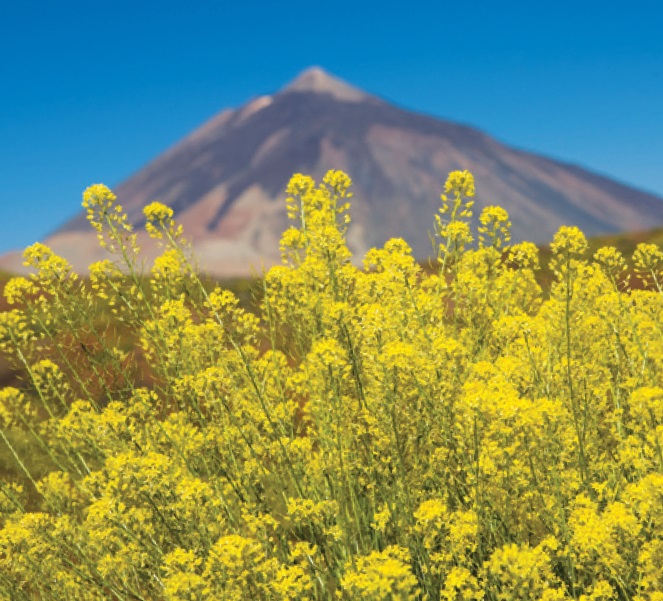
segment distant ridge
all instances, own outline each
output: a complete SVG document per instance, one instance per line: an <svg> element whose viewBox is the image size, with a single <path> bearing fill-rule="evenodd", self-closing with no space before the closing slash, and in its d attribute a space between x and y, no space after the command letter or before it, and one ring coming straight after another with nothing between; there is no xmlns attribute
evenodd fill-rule
<svg viewBox="0 0 663 601"><path fill-rule="evenodd" d="M279 261L278 240L287 223L283 191L292 173L303 172L320 179L328 169L344 169L354 181L353 222L348 234L350 246L360 260L366 250L396 236L405 237L419 259L427 257L432 247L427 233L432 230L442 186L449 171L469 168L477 179L477 214L485 205L498 204L508 209L513 223L513 240L549 241L560 225L578 225L588 236L647 229L663 223L663 199L575 166L509 147L474 128L404 110L359 89L315 67L306 70L276 94L257 97L237 109L222 111L117 187L115 191L135 226L143 225L142 208L155 199L171 205L191 240L202 269L217 276L245 275ZM58 229L46 242L83 272L90 262L103 257L95 238L82 213ZM0 268L19 269L21 260L16 252L0 259ZM155 256L159 250L147 240L143 245L148 256Z"/></svg>

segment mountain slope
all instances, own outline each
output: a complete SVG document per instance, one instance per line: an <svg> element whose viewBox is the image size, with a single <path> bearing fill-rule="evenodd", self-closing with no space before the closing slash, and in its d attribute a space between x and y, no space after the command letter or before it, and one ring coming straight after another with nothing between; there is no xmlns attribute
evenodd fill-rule
<svg viewBox="0 0 663 601"><path fill-rule="evenodd" d="M588 235L639 230L663 223L663 200L574 166L511 148L473 128L403 110L314 68L306 71L278 93L254 99L239 109L223 111L120 185L115 191L134 224L142 225L142 207L156 199L173 207L206 271L218 275L242 275L278 261L278 238L287 225L283 191L292 173L303 172L320 179L328 169L344 169L354 181L353 224L349 232L350 247L361 257L366 250L396 235L406 238L420 259L430 254L431 244L429 238L443 183L449 171L469 168L477 178L477 214L484 205L500 204L509 211L513 224L513 240L548 241L561 224L577 225ZM81 213L46 241L81 269L100 256L94 236ZM148 255L158 252L148 244Z"/></svg>

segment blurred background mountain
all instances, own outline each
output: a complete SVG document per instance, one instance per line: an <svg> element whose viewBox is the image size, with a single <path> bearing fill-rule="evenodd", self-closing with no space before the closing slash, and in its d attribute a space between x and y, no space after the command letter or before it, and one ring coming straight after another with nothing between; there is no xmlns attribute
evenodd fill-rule
<svg viewBox="0 0 663 601"><path fill-rule="evenodd" d="M476 177L478 192L475 214L488 204L500 204L511 214L513 241L527 240L546 243L562 224L578 225L588 236L645 229L663 223L663 201L659 198L584 169L507 146L477 129L405 110L356 88L318 67L311 67L275 94L255 98L235 110L222 111L117 187L118 199L136 228L143 226L143 207L156 199L174 208L176 221L182 223L203 271L219 277L242 276L279 262L278 241L287 224L284 190L292 173L303 172L320 180L328 169L344 169L354 182L353 221L348 234L350 247L359 261L370 247L379 246L391 237L404 237L420 260L433 254L430 236L444 178L451 170L469 169ZM46 239L48 246L71 261L77 271L84 272L90 262L106 257L82 212ZM11 253L0 259L0 266L9 271L21 270L21 254ZM154 257L160 250L146 235L140 240L146 257Z"/></svg>
<svg viewBox="0 0 663 601"><path fill-rule="evenodd" d="M102 182L114 188L139 225L141 205L155 198L174 205L209 269L229 275L274 261L278 235L285 224L280 194L292 171L309 171L318 178L329 168L345 168L356 183L351 244L356 253L393 235L404 236L420 256L429 252L428 236L443 181L451 168L475 170L480 204L502 204L511 210L515 236L545 242L560 221L578 224L589 233L630 231L660 224L657 196L663 195L663 118L663 65L663 4L636 0L627 6L605 1L534 3L524 1L461 3L422 0L406 10L381 3L338 0L333 8L304 1L221 3L210 0L148 2L27 0L0 4L0 172L0 255L46 238L81 267L98 256L79 217L81 192L89 184ZM9 269L21 264L17 253L2 262ZM329 72L305 69L319 64ZM290 86L282 85L304 71Z"/></svg>

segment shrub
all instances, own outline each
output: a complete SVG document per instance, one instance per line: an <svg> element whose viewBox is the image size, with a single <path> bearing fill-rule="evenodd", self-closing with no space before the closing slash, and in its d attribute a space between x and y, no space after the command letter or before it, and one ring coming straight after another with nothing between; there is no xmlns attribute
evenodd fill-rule
<svg viewBox="0 0 663 601"><path fill-rule="evenodd" d="M136 235L110 190L97 184L83 194L88 218L113 258L91 265L88 283L43 244L33 245L24 253L35 274L10 280L4 292L13 309L0 314L0 348L25 375L25 386L0 391L0 435L22 475L2 482L0 501L0 599L148 600L507 599L663 599L663 352L662 252L651 244L638 247L634 261L647 288L630 291L624 277L627 261L612 247L588 259L586 239L576 227L561 227L551 247L555 282L544 300L536 278L538 249L528 242L510 245L508 214L498 206L483 208L476 243L470 226L475 182L468 172L453 172L447 180L436 225L438 244L437 269L425 274L404 240L394 239L366 254L363 270L353 265L345 239L350 180L344 173L331 170L320 185L299 174L288 185L288 213L295 223L281 238L282 264L264 275L258 314L244 309L230 291L203 286L172 210L155 202L145 209L146 230L165 247L147 279L141 276ZM24 453L26 443L44 459L38 474Z"/></svg>

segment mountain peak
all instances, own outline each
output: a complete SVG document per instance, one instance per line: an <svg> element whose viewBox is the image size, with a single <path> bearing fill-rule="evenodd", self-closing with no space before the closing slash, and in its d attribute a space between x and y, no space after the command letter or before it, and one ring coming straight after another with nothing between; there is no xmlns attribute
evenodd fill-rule
<svg viewBox="0 0 663 601"><path fill-rule="evenodd" d="M320 67L314 66L306 69L284 88L282 92L309 92L321 94L329 94L339 100L353 102L357 102L368 99L370 96L361 90L330 74Z"/></svg>

